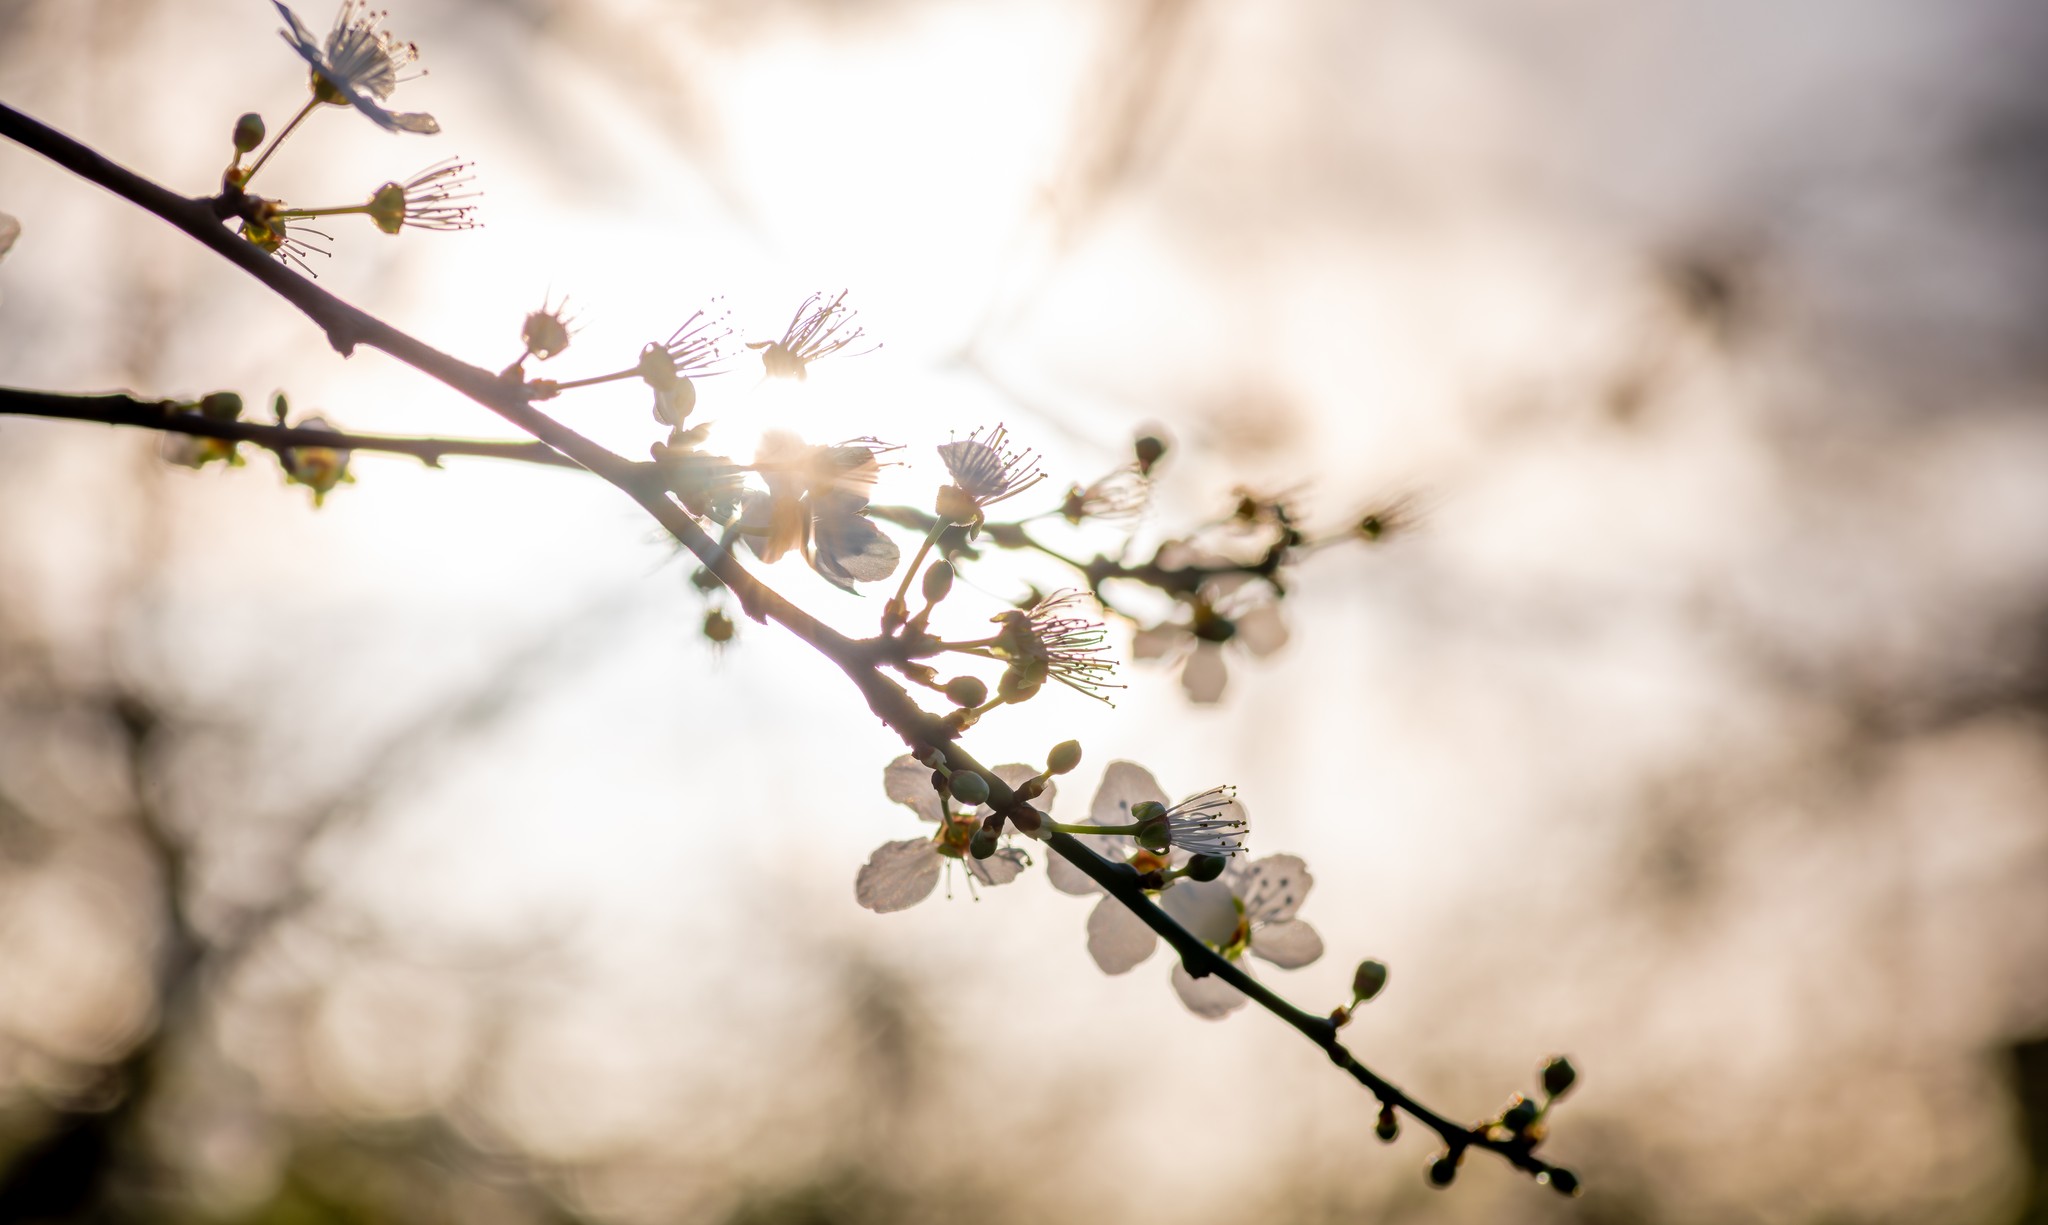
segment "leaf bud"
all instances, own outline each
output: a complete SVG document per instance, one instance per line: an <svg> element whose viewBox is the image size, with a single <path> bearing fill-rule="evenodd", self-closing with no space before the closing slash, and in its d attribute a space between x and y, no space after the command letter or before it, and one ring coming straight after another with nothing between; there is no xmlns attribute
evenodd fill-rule
<svg viewBox="0 0 2048 1225"><path fill-rule="evenodd" d="M945 696L956 705L962 707L970 707L979 706L987 700L987 684L976 677L963 675L952 679L945 684L944 689Z"/></svg>
<svg viewBox="0 0 2048 1225"><path fill-rule="evenodd" d="M989 799L989 787L985 779L977 773L963 770L954 772L949 781L950 790L955 799L967 804L983 804Z"/></svg>
<svg viewBox="0 0 2048 1225"><path fill-rule="evenodd" d="M1396 1139L1399 1133L1399 1122L1395 1111L1391 1104L1382 1104L1375 1127L1375 1134L1380 1141L1390 1143Z"/></svg>
<svg viewBox="0 0 2048 1225"><path fill-rule="evenodd" d="M1227 865L1227 856L1203 854L1192 856L1187 865L1186 874L1189 879L1201 882L1213 881L1221 875Z"/></svg>
<svg viewBox="0 0 2048 1225"><path fill-rule="evenodd" d="M1539 1180L1544 1182L1559 1193L1568 1197L1577 1196L1580 1185L1577 1176L1570 1170L1560 1167L1551 1169Z"/></svg>
<svg viewBox="0 0 2048 1225"><path fill-rule="evenodd" d="M1054 774L1066 774L1077 768L1082 758L1082 749L1077 741L1069 740L1056 744L1047 756L1047 770Z"/></svg>
<svg viewBox="0 0 2048 1225"><path fill-rule="evenodd" d="M1140 475L1150 476L1152 469L1166 453L1168 448L1166 441L1160 436L1153 434L1143 434L1134 440L1134 453Z"/></svg>
<svg viewBox="0 0 2048 1225"><path fill-rule="evenodd" d="M951 564L944 560L940 560L933 563L926 571L922 580L922 593L927 603L936 603L944 599L949 593L955 577L954 569Z"/></svg>
<svg viewBox="0 0 2048 1225"><path fill-rule="evenodd" d="M266 131L264 122L260 114L252 112L243 114L236 122L233 129L232 138L235 150L239 154L247 154L255 150L264 140Z"/></svg>
<svg viewBox="0 0 2048 1225"><path fill-rule="evenodd" d="M1376 997L1386 984L1388 976L1388 968L1380 961L1368 959L1358 965L1353 977L1354 1002L1368 1001Z"/></svg>
<svg viewBox="0 0 2048 1225"><path fill-rule="evenodd" d="M969 842L969 854L976 860L986 860L997 850L997 836L983 825L975 830ZM961 775L960 777L977 777L970 775Z"/></svg>
<svg viewBox="0 0 2048 1225"><path fill-rule="evenodd" d="M1457 1154L1447 1153L1432 1162L1428 1170L1428 1177L1431 1184L1438 1188L1448 1187L1455 1179L1459 1164Z"/></svg>
<svg viewBox="0 0 2048 1225"><path fill-rule="evenodd" d="M1576 1070L1565 1056L1557 1056L1550 1059L1544 1066L1541 1073L1542 1086L1547 1095L1554 1098L1563 1096L1576 1082Z"/></svg>

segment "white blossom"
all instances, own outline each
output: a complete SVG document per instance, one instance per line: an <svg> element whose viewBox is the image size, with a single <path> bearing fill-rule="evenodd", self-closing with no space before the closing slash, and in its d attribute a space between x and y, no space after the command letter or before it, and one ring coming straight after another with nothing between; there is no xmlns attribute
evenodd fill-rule
<svg viewBox="0 0 2048 1225"><path fill-rule="evenodd" d="M883 774L886 795L916 813L920 820L940 826L931 837L891 841L877 848L856 876L856 900L862 907L884 914L909 908L932 894L948 862L960 862L972 882L985 886L1003 885L1015 879L1031 861L1018 847L1000 847L986 859L975 859L967 850L974 833L993 809L983 804L968 813L950 813L931 784L931 769L907 754L891 762ZM1014 763L995 767L993 772L1013 789L1039 773L1029 765ZM1049 805L1054 789L1050 779L1038 802Z"/></svg>
<svg viewBox="0 0 2048 1225"><path fill-rule="evenodd" d="M399 72L417 60L417 45L397 41L381 28L384 15L368 10L366 0L345 0L325 41L317 39L285 4L272 0L289 27L280 34L311 65L314 94L322 101L340 105L352 105L387 130L431 134L439 132L438 124L430 114L393 112L381 105L401 80Z"/></svg>

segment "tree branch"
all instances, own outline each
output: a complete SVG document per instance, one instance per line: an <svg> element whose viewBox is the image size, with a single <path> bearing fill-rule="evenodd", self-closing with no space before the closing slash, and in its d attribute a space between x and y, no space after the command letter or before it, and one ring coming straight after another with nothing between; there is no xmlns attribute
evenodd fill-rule
<svg viewBox="0 0 2048 1225"><path fill-rule="evenodd" d="M148 401L120 393L79 395L0 387L0 415L28 416L128 426L257 445L279 453L295 447L320 447L409 455L435 468L448 456L495 458L582 471L582 466L544 443L373 435L209 418L173 400Z"/></svg>
<svg viewBox="0 0 2048 1225"><path fill-rule="evenodd" d="M953 728L918 705L903 688L882 672L866 646L824 625L760 581L705 532L645 471L649 466L628 461L532 407L526 384L460 361L344 302L227 231L209 201L178 196L23 114L0 103L0 132L167 221L241 267L315 320L343 356L359 345L380 349L464 394L627 493L733 591L750 617L775 622L830 659L859 688L872 711L917 751L938 748L952 769L975 772L987 782L995 811L1023 812L1029 809L1001 779L955 743ZM1177 924L1145 894L1131 868L1106 861L1069 836L1054 833L1047 845L1096 881L1174 947L1191 975L1217 975L1314 1042L1385 1105L1409 1113L1443 1139L1453 1161L1469 1148L1485 1148L1563 1191L1576 1189L1577 1179L1535 1156L1526 1142L1496 1142L1481 1128L1466 1128L1429 1109L1360 1063L1338 1040L1332 1023L1294 1007Z"/></svg>

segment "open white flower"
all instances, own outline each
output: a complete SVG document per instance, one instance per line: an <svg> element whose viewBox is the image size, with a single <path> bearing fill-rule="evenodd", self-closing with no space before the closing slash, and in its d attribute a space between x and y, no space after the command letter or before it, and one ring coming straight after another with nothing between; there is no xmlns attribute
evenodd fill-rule
<svg viewBox="0 0 2048 1225"><path fill-rule="evenodd" d="M856 900L862 907L884 914L909 908L931 895L948 863L962 863L972 882L988 886L1010 883L1030 862L1021 849L1002 846L986 859L976 859L967 851L974 832L993 809L982 804L969 813L951 813L931 785L932 770L906 753L885 768L884 785L889 798L913 810L920 820L940 825L934 836L888 842L877 848L856 876ZM993 772L1013 789L1039 773L1033 767L1019 763L996 766ZM1055 790L1049 779L1037 802L1048 804Z"/></svg>
<svg viewBox="0 0 2048 1225"><path fill-rule="evenodd" d="M1314 929L1293 917L1312 882L1300 858L1283 854L1249 862L1243 854L1231 854L1223 875L1211 882L1180 879L1159 893L1159 906L1197 937L1235 962L1248 951L1287 969L1308 964L1321 955L1322 944ZM1147 960L1158 946L1159 936L1125 905L1105 893L1087 920L1089 954L1106 974L1123 974ZM1149 772L1133 762L1111 762L1091 807L1090 823L1099 826L1130 825L1147 804L1166 805L1165 796ZM1195 979L1176 963L1172 982L1188 1008L1205 1017L1221 1017L1246 1002L1240 992L1215 978ZM1164 857L1110 835L1075 835L1095 853L1145 872L1184 864L1190 850L1174 847ZM1199 822L1228 821L1238 825L1246 820L1241 804L1216 789L1172 807ZM1079 895L1102 892L1099 885L1063 858L1052 859L1047 875L1057 889Z"/></svg>
<svg viewBox="0 0 2048 1225"><path fill-rule="evenodd" d="M351 105L391 132L438 133L439 125L430 114L393 112L381 105L401 80L399 72L417 60L418 50L415 44L399 42L381 28L383 14L368 10L366 0L345 0L325 41L316 38L285 4L272 0L288 26L280 34L312 67L311 84L316 100L336 105Z"/></svg>
<svg viewBox="0 0 2048 1225"><path fill-rule="evenodd" d="M792 550L800 551L820 577L849 592L854 583L880 581L894 572L900 561L898 546L867 518L868 493L876 480L878 443L869 438L830 447L809 446L787 432L771 431L764 439L755 467L768 487L768 492L748 491L743 497L736 531L762 561L772 563Z"/></svg>
<svg viewBox="0 0 2048 1225"><path fill-rule="evenodd" d="M1206 580L1193 602L1190 621L1162 623L1140 631L1133 637L1132 656L1140 660L1165 658L1182 662L1181 685L1191 700L1202 705L1218 702L1229 680L1224 647L1231 642L1240 644L1260 659L1279 651L1289 641L1289 631L1270 587L1245 573L1224 573Z"/></svg>

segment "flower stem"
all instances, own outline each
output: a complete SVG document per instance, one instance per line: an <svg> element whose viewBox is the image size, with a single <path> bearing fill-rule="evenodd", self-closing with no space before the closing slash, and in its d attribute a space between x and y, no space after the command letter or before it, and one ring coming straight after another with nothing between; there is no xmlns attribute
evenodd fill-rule
<svg viewBox="0 0 2048 1225"><path fill-rule="evenodd" d="M243 179L244 188L283 142L321 102L316 95L308 99L307 103L277 135L251 166L249 172Z"/></svg>
<svg viewBox="0 0 2048 1225"><path fill-rule="evenodd" d="M556 385L558 392L617 381L636 376L640 372L637 367L613 373L560 383Z"/></svg>
<svg viewBox="0 0 2048 1225"><path fill-rule="evenodd" d="M892 606L899 608L907 608L906 600L908 588L912 579L917 573L939 536L950 524L941 518L927 533L911 563L905 570L902 580L892 602Z"/></svg>

